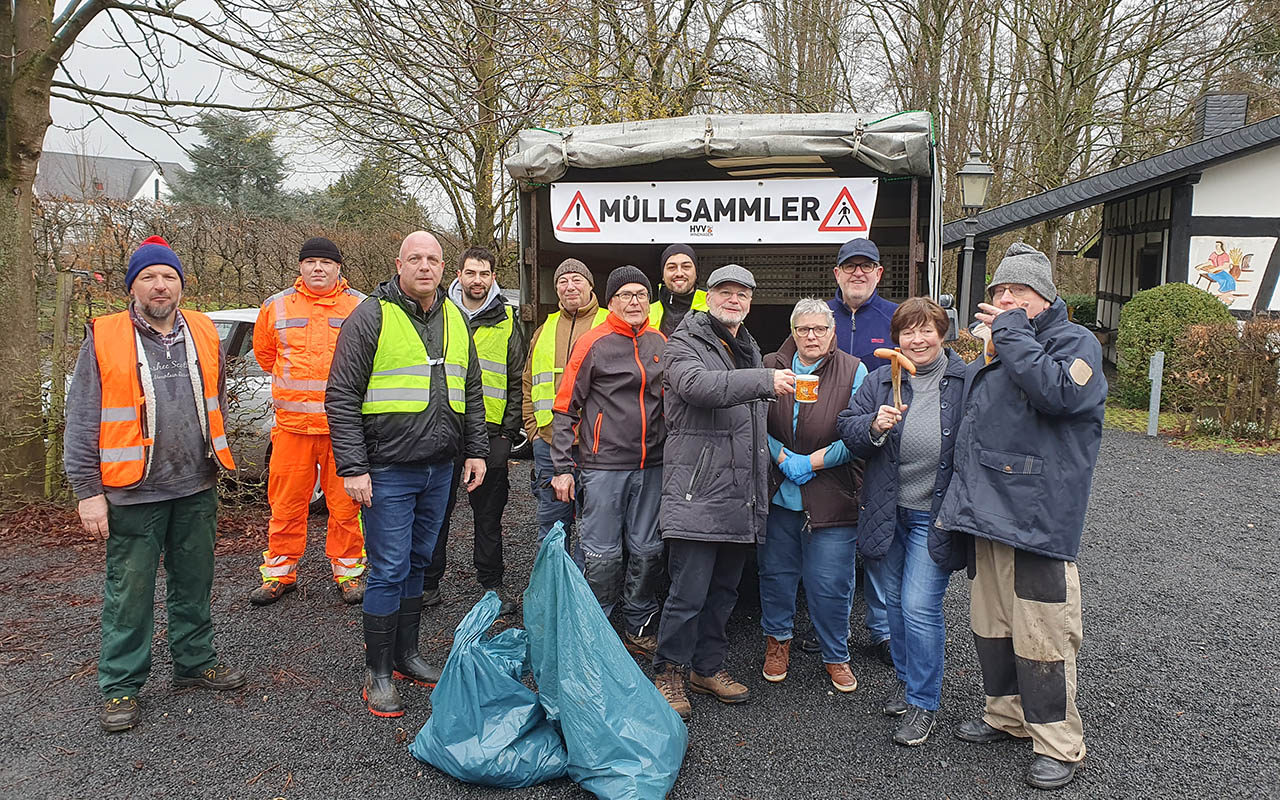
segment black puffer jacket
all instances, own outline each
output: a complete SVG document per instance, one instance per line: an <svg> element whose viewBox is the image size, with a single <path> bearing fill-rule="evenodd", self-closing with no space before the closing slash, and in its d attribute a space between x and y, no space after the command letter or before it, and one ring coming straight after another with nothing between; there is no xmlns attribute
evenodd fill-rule
<svg viewBox="0 0 1280 800"><path fill-rule="evenodd" d="M372 295L361 303L344 322L338 338L328 380L325 403L337 472L343 478L367 473L371 465L436 462L453 459L460 454L467 458L485 458L488 454L488 436L485 423L480 368L473 343L468 342L470 350L465 392L466 412L460 415L449 406L443 363L432 368L429 406L421 412L362 415L361 408L371 372L382 322L381 298L403 307L424 342L430 358L443 355L445 322L442 303L450 303L442 289L437 291L435 304L424 313L417 303L402 292L396 278L381 283Z"/></svg>
<svg viewBox="0 0 1280 800"><path fill-rule="evenodd" d="M667 437L664 452L663 489L660 522L663 538L742 543L763 542L769 503L769 454L767 442L767 398L774 396L772 370L763 368L759 348L747 333L755 368L736 369L728 350L714 332L707 312L690 311L667 343L663 358Z"/></svg>

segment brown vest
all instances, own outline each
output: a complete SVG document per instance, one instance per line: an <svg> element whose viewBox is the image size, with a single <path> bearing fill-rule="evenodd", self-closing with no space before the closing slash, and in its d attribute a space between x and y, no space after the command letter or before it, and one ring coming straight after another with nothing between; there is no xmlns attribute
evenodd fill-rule
<svg viewBox="0 0 1280 800"><path fill-rule="evenodd" d="M836 421L838 413L848 407L859 359L835 348L813 372L820 377L818 402L802 405L792 433L794 396L783 396L769 406L768 433L790 450L802 454L811 453L837 440ZM802 499L812 529L856 525L858 518L858 497L863 466L860 459L832 468L817 471L814 478L800 487ZM796 350L795 340L789 336L779 351L764 358L764 367L776 369L790 369ZM775 462L771 470L770 497L776 492L784 477Z"/></svg>

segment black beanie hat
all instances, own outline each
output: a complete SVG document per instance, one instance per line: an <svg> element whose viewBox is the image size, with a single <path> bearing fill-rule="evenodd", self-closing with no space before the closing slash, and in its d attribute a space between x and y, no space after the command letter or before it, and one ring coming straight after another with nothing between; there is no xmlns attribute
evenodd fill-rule
<svg viewBox="0 0 1280 800"><path fill-rule="evenodd" d="M314 237L307 240L302 246L298 258L300 262L309 258L328 258L342 265L343 261L339 248L329 239L322 237Z"/></svg>
<svg viewBox="0 0 1280 800"><path fill-rule="evenodd" d="M659 263L659 269L663 268L670 257L676 254L684 254L689 256L694 262L696 269L697 261L697 257L693 248L686 244L677 243L669 246L662 253Z"/></svg>
<svg viewBox="0 0 1280 800"><path fill-rule="evenodd" d="M652 296L652 287L649 280L639 268L631 265L624 265L615 269L609 274L606 285L606 291L603 304L608 305L614 295L625 285L631 283L640 283Z"/></svg>

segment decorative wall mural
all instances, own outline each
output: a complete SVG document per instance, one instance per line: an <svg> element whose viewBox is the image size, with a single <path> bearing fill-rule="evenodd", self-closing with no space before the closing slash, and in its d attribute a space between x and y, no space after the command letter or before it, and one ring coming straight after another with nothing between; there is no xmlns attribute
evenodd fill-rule
<svg viewBox="0 0 1280 800"><path fill-rule="evenodd" d="M1187 282L1211 292L1232 310L1251 310L1276 241L1276 237L1196 236L1190 239L1190 268Z"/></svg>

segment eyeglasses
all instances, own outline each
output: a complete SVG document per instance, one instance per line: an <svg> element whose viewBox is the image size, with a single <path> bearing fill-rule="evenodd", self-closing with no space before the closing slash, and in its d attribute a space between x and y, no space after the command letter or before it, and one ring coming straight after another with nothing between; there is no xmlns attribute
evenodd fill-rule
<svg viewBox="0 0 1280 800"><path fill-rule="evenodd" d="M636 291L617 291L614 296L622 300L624 304L628 304L635 300L643 302L648 300L649 296L647 290L640 290Z"/></svg>
<svg viewBox="0 0 1280 800"><path fill-rule="evenodd" d="M715 289L711 292L718 298L725 300L735 297L741 302L749 302L752 298L752 292L742 290L736 291L725 289Z"/></svg>
<svg viewBox="0 0 1280 800"><path fill-rule="evenodd" d="M845 274L852 274L856 272L869 273L873 272L882 265L872 262L860 264L847 263L838 266L838 269Z"/></svg>
<svg viewBox="0 0 1280 800"><path fill-rule="evenodd" d="M812 335L819 338L823 337L831 330L830 326L823 325L819 326L800 326L793 329L797 337L806 338Z"/></svg>

